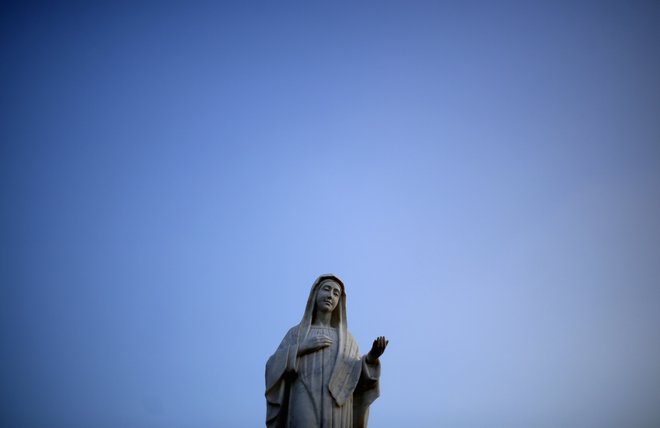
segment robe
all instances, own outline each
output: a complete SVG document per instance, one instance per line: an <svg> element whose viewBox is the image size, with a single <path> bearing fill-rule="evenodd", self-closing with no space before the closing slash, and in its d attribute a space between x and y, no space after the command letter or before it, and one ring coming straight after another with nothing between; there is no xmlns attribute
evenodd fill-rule
<svg viewBox="0 0 660 428"><path fill-rule="evenodd" d="M266 385L267 413L266 424L268 428L363 428L367 427L369 406L379 395L380 362L370 364L366 362L366 356L360 357L357 343L350 333L346 331L346 338L342 344L338 337L338 330L331 327L309 326L308 335L326 335L333 339L332 345L298 357L298 336L300 328L296 326L288 332L275 353L269 359L266 366Z"/></svg>

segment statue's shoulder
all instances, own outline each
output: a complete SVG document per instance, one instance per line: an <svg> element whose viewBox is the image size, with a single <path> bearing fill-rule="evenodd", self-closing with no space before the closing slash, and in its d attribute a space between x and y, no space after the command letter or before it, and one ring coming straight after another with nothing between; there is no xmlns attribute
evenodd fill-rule
<svg viewBox="0 0 660 428"><path fill-rule="evenodd" d="M286 339L296 339L298 334L299 326L300 325L295 325L288 330L285 336Z"/></svg>

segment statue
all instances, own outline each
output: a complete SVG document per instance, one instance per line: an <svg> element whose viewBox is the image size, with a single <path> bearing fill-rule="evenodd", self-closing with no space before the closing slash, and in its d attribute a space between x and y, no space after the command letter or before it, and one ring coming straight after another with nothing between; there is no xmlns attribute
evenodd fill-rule
<svg viewBox="0 0 660 428"><path fill-rule="evenodd" d="M347 329L346 298L343 282L335 275L321 275L313 284L301 323L289 330L276 351L269 359L266 365L266 389L267 409L266 424L268 428L367 428L369 406L379 396L380 358L389 342L382 336L374 340L371 350L361 358L356 341Z"/></svg>

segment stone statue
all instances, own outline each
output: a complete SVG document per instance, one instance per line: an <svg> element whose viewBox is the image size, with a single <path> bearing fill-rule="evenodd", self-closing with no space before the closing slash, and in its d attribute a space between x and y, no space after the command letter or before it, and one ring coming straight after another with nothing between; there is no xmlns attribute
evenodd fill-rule
<svg viewBox="0 0 660 428"><path fill-rule="evenodd" d="M266 424L268 428L363 428L367 426L369 405L379 396L380 358L389 342L382 336L374 340L371 350L364 356L360 356L357 343L347 328L346 305L346 296L343 282L337 277L329 274L320 276L313 284L301 322L289 330L276 351L269 359L266 365L266 389L267 409Z"/></svg>

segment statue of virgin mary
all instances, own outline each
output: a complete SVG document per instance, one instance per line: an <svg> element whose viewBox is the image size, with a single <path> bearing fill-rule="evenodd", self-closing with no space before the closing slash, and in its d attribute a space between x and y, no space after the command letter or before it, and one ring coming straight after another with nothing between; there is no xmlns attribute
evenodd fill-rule
<svg viewBox="0 0 660 428"><path fill-rule="evenodd" d="M379 396L380 358L389 342L382 336L375 339L371 350L366 355L360 356L357 343L347 328L346 307L346 296L343 282L338 277L329 274L320 276L313 284L301 322L289 330L276 351L269 359L266 365L266 389L267 409L266 424L268 428L363 428L367 426L369 405Z"/></svg>

